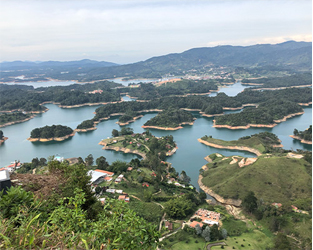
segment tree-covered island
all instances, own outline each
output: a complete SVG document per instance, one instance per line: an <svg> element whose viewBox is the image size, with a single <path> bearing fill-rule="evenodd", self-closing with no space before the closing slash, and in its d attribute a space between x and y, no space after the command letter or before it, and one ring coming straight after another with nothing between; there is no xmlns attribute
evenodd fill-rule
<svg viewBox="0 0 313 250"><path fill-rule="evenodd" d="M296 129L294 129L293 135L290 135L290 137L295 138L293 139L299 140L302 142L300 143L311 144L312 144L312 125L309 125L311 126L307 129L303 131L299 131Z"/></svg>
<svg viewBox="0 0 313 250"><path fill-rule="evenodd" d="M149 120L144 124L143 128L151 128L167 130L174 130L181 129L184 124L192 125L195 119L191 113L183 110L175 109L168 109L156 114L158 115Z"/></svg>
<svg viewBox="0 0 313 250"><path fill-rule="evenodd" d="M45 126L40 128L36 128L31 131L31 135L28 139L28 140L33 142L38 141L42 142L53 141L62 141L71 137L74 136L75 132L69 127L60 125L54 125L50 126Z"/></svg>

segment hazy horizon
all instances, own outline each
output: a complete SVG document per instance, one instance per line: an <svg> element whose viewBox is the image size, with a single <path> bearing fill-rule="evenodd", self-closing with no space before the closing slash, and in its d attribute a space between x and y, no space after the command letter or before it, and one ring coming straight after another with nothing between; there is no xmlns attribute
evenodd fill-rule
<svg viewBox="0 0 313 250"><path fill-rule="evenodd" d="M221 45L247 46L257 44L276 44L291 40L312 42L312 2L308 0L295 1L291 0L266 0L262 1L246 0L233 1L229 0L196 0L192 1L182 0L158 0L154 1L134 0L96 0L92 1L50 0L42 1L30 0L26 1L16 0L0 1L0 61L76 61L86 59L124 64L142 61L155 56L160 56L172 53L180 53L189 49L201 47L213 47Z"/></svg>

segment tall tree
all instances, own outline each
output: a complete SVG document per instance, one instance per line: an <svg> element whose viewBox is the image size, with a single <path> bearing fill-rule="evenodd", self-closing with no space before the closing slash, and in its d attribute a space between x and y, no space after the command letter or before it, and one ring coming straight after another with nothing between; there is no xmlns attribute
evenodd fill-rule
<svg viewBox="0 0 313 250"><path fill-rule="evenodd" d="M85 162L87 166L92 166L94 161L93 155L91 154L90 154L85 158Z"/></svg>

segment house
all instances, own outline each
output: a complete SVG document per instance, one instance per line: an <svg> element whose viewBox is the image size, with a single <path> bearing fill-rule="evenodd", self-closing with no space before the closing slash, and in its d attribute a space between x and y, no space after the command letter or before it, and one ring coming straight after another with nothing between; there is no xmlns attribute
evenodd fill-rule
<svg viewBox="0 0 313 250"><path fill-rule="evenodd" d="M114 189L107 189L106 192L109 193L113 193L114 194L116 190Z"/></svg>
<svg viewBox="0 0 313 250"><path fill-rule="evenodd" d="M147 182L143 182L142 185L144 187L149 187L149 184Z"/></svg>
<svg viewBox="0 0 313 250"><path fill-rule="evenodd" d="M112 177L106 176L103 178L105 182L106 180L108 182L112 180Z"/></svg>
<svg viewBox="0 0 313 250"><path fill-rule="evenodd" d="M123 190L116 190L115 192L119 194L122 194L123 192Z"/></svg>
<svg viewBox="0 0 313 250"><path fill-rule="evenodd" d="M92 184L100 184L103 180L104 182L104 178L108 175L105 173L98 172L96 171L90 170L86 173L91 176L91 180L90 180Z"/></svg>
<svg viewBox="0 0 313 250"><path fill-rule="evenodd" d="M200 218L202 221L202 223L210 225L215 225L213 224L219 225L220 215L220 213L215 212L200 208L195 213L194 217Z"/></svg>
<svg viewBox="0 0 313 250"><path fill-rule="evenodd" d="M155 177L157 176L155 172L154 171L151 175Z"/></svg>
<svg viewBox="0 0 313 250"><path fill-rule="evenodd" d="M191 222L189 226L193 228L195 228L197 224L202 228L203 227L203 223L196 221L192 221L194 222Z"/></svg>
<svg viewBox="0 0 313 250"><path fill-rule="evenodd" d="M272 203L271 205L275 206L277 208L281 207L283 205L280 203Z"/></svg>
<svg viewBox="0 0 313 250"><path fill-rule="evenodd" d="M128 166L127 171L132 171L133 167L129 167Z"/></svg>
<svg viewBox="0 0 313 250"><path fill-rule="evenodd" d="M105 203L105 199L107 198L99 198L99 200L104 206Z"/></svg>
<svg viewBox="0 0 313 250"><path fill-rule="evenodd" d="M114 174L114 172L105 171L105 170L104 170L97 169L93 171L104 173L108 175L106 176L108 176L112 177Z"/></svg>
<svg viewBox="0 0 313 250"><path fill-rule="evenodd" d="M173 230L173 223L169 222L170 221L165 221L165 228L170 229L168 230Z"/></svg>
<svg viewBox="0 0 313 250"><path fill-rule="evenodd" d="M130 200L128 196L124 195L120 195L118 199L119 200L124 200L125 202L129 202Z"/></svg>

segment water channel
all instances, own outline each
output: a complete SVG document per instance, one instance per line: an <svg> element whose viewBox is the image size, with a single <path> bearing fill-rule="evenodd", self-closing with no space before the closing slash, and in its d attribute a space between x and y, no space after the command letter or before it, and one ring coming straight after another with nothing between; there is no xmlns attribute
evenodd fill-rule
<svg viewBox="0 0 313 250"><path fill-rule="evenodd" d="M34 128L48 125L59 124L68 126L73 129L84 120L91 119L94 115L93 113L98 106L88 106L77 108L67 109L63 109L53 104L47 104L48 112L38 115L29 121L2 128L3 134L9 138L0 148L0 167L8 165L15 160L19 160L22 162L29 162L35 157L39 158L43 157L47 158L53 155L58 155L65 158L82 156L83 160L88 154L92 154L95 159L103 155L111 163L116 160L129 161L137 156L120 152L102 150L102 146L97 144L104 138L111 137L111 133L114 128L120 130L120 126L116 124L118 117L114 117L97 125L97 130L84 133L78 133L73 137L62 142L48 142L44 143L36 142L29 142L27 139ZM217 129L212 127L213 123L213 118L208 118L200 116L196 111L192 113L197 119L193 126L184 126L183 129L175 131L165 131L150 129L153 135L160 137L165 135L172 134L177 144L178 148L177 152L172 156L167 159L179 173L184 169L191 178L191 183L198 187L197 181L200 168L206 163L203 157L216 152L227 156L234 155L239 155L247 157L253 157L252 153L217 149L206 146L198 142L197 139L205 135L211 135L215 138L227 140L235 140L243 136L250 135L264 131L268 131L274 133L281 139L285 149L299 149L312 150L312 146L303 144L289 137L293 132L294 128L301 130L308 128L312 123L312 106L304 108L305 114L289 119L285 122L279 124L273 128L252 128L245 130L239 130ZM137 133L146 131L141 126L148 120L155 116L157 113L148 113L143 117L128 125ZM235 95L245 88L239 83L220 90L231 96ZM124 98L125 101L132 101L130 99Z"/></svg>

